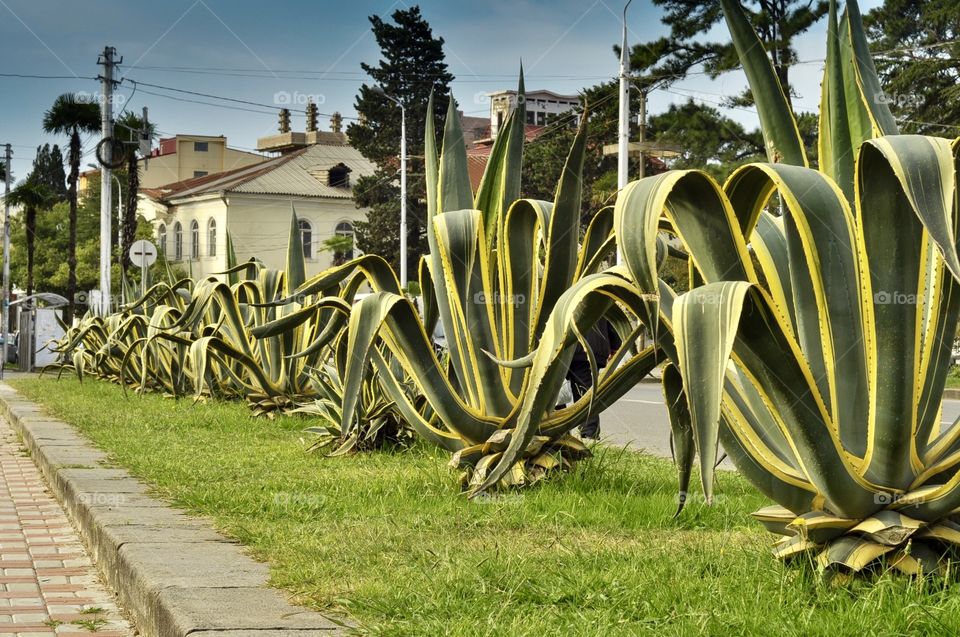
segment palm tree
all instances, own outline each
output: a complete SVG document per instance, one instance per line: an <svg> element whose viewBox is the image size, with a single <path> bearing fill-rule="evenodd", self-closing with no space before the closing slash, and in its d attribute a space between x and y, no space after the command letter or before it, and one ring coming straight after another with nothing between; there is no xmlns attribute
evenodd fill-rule
<svg viewBox="0 0 960 637"><path fill-rule="evenodd" d="M124 195L122 223L119 230L121 239L121 247L120 262L124 276L131 264L129 257L129 250L136 237L137 223L137 201L139 186L139 178L138 147L140 133L143 127L143 119L132 112L126 112L115 124L115 136L126 144L126 161L127 185ZM155 128L154 124L148 124L150 138L154 135Z"/></svg>
<svg viewBox="0 0 960 637"><path fill-rule="evenodd" d="M76 255L77 239L77 186L81 157L80 133L96 133L101 125L99 107L95 104L78 100L74 94L67 93L57 97L51 108L44 114L43 125L44 132L69 136L69 156L70 172L68 176L68 199L70 208L68 250L67 260L68 264L68 281L67 288L68 304L67 321L69 325L75 314L76 276L77 259ZM105 295L110 291L103 291Z"/></svg>
<svg viewBox="0 0 960 637"><path fill-rule="evenodd" d="M36 221L38 210L46 207L55 201L56 196L44 185L29 178L10 191L10 204L22 206L25 214L25 228L27 252L27 279L25 288L27 297L34 292L34 264Z"/></svg>

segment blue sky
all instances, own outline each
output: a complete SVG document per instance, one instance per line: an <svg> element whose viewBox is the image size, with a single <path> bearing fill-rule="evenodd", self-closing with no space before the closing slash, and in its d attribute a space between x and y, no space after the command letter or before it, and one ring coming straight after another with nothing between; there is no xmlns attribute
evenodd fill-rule
<svg viewBox="0 0 960 637"><path fill-rule="evenodd" d="M386 17L406 2L324 1L183 0L107 2L103 0L0 0L0 52L4 73L69 76L97 76L96 57L106 43L115 46L125 62L121 72L138 81L270 105L287 95L296 102L315 95L321 113L341 112L346 117L354 116L353 98L364 79L360 62L376 63L379 54L367 17L375 13ZM419 3L435 34L444 37L447 62L456 79L452 88L462 110L478 117L487 114L485 92L514 86L519 60L523 60L529 88L544 88L571 93L617 74L617 61L610 47L619 40L622 3L612 0L509 0L453 1L429 0ZM142 86L135 91L129 82L121 86L118 103L137 112L145 105L163 137L175 133L226 135L231 146L253 148L257 138L276 131L276 111ZM0 77L0 143L14 143L14 173L21 178L29 168L36 144L61 141L41 131L42 114L58 94L68 91L97 92L97 82L74 79L28 79ZM824 53L825 19L797 42L800 60L814 60L792 70L800 110L815 110ZM737 70L712 81L696 75L650 97L651 114L691 95L708 104L740 90L746 82ZM627 15L630 42L653 40L666 32L658 9L643 0L634 0ZM754 112L730 109L727 114L749 126L757 125ZM215 103L220 107L181 101L146 92ZM881 0L864 0L860 7L865 13ZM303 130L303 120L294 116L293 130Z"/></svg>

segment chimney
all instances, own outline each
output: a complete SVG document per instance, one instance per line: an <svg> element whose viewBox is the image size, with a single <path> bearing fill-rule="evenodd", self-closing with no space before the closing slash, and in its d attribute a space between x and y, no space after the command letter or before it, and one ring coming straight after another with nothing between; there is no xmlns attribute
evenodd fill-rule
<svg viewBox="0 0 960 637"><path fill-rule="evenodd" d="M331 131L338 134L342 132L342 117L339 112L335 111L330 117L330 123Z"/></svg>
<svg viewBox="0 0 960 637"><path fill-rule="evenodd" d="M290 110L286 108L281 108L279 114L279 132L282 134L290 133Z"/></svg>
<svg viewBox="0 0 960 637"><path fill-rule="evenodd" d="M308 98L308 101L306 105L306 132L316 132L318 129L318 109L316 104L312 100L312 98Z"/></svg>

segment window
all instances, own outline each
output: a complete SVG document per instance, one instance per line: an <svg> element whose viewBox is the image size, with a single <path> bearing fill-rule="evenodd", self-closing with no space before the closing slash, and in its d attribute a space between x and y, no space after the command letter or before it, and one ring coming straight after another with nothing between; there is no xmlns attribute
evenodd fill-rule
<svg viewBox="0 0 960 637"><path fill-rule="evenodd" d="M157 231L159 247L159 252L165 259L167 255L167 233L165 224L160 224Z"/></svg>
<svg viewBox="0 0 960 637"><path fill-rule="evenodd" d="M354 258L353 242L354 238L354 230L353 226L350 222L345 221L338 223L335 229L335 237L350 238L350 249L335 255L335 258L340 257L344 262Z"/></svg>
<svg viewBox="0 0 960 637"><path fill-rule="evenodd" d="M212 257L216 257L216 223L215 219L211 218L208 223L208 256Z"/></svg>
<svg viewBox="0 0 960 637"><path fill-rule="evenodd" d="M349 188L350 184L349 174L352 170L343 163L339 163L328 170L328 185L332 187Z"/></svg>
<svg viewBox="0 0 960 637"><path fill-rule="evenodd" d="M202 177L208 175L208 171L195 170L193 173L193 178Z"/></svg>
<svg viewBox="0 0 960 637"><path fill-rule="evenodd" d="M313 258L312 241L312 228L310 222L304 219L300 219L298 223L300 231L303 248L303 253L305 258L309 259Z"/></svg>
<svg viewBox="0 0 960 637"><path fill-rule="evenodd" d="M208 142L194 142L194 152L208 152Z"/></svg>
<svg viewBox="0 0 960 637"><path fill-rule="evenodd" d="M526 114L526 124L528 124L533 125L535 122L535 118L534 120L535 115L533 111L527 111Z"/></svg>
<svg viewBox="0 0 960 637"><path fill-rule="evenodd" d="M199 223L194 219L191 223L191 259L197 259L199 256Z"/></svg>
<svg viewBox="0 0 960 637"><path fill-rule="evenodd" d="M174 227L175 258L175 260L182 260L183 256L183 251L182 228L180 222L177 222Z"/></svg>
<svg viewBox="0 0 960 637"><path fill-rule="evenodd" d="M545 126L546 122L546 113L541 111L536 113L537 118L536 122L538 126Z"/></svg>

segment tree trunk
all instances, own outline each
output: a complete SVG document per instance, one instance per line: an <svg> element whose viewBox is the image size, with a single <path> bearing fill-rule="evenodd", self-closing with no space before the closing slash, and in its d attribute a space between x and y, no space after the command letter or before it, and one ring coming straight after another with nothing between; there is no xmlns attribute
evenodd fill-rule
<svg viewBox="0 0 960 637"><path fill-rule="evenodd" d="M128 155L127 170L127 185L121 233L121 259L122 269L125 277L132 263L129 256L130 248L135 240L137 227L137 202L139 183L137 153L132 149Z"/></svg>
<svg viewBox="0 0 960 637"><path fill-rule="evenodd" d="M68 251L67 259L68 267L68 275L67 290L68 304L66 325L71 325L76 312L75 301L77 290L76 268L77 264L76 250L77 246L77 196L77 185L79 174L79 166L81 158L81 145L79 133L75 127L70 138L70 173L68 178L69 222Z"/></svg>

